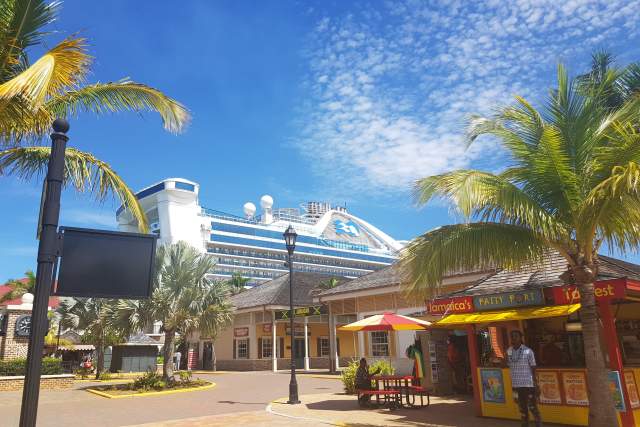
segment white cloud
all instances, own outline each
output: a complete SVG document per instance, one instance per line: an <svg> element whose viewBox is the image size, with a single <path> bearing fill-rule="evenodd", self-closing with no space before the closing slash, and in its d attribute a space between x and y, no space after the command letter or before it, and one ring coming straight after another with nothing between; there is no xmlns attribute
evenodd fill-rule
<svg viewBox="0 0 640 427"><path fill-rule="evenodd" d="M93 211L78 209L68 209L62 211L62 215L61 224L66 225L72 225L103 228L106 227L115 229L117 227L117 223L114 212L109 212Z"/></svg>
<svg viewBox="0 0 640 427"><path fill-rule="evenodd" d="M365 11L349 13L343 17L320 18L311 38L309 48L310 74L306 82L312 100L304 111L304 128L296 143L313 165L317 173L327 178L326 185L341 186L346 192L354 190L377 191L405 189L417 178L461 167L480 164L492 168L500 154L490 141L484 141L468 150L462 140L464 122L470 113L489 113L494 106L511 102L515 93L539 101L551 83L557 60L583 60L591 51L602 46L612 48L638 38L639 1L608 0L567 2L522 0L484 3L453 1L437 3L409 0L404 2L372 3ZM580 62L578 71L589 65Z"/></svg>

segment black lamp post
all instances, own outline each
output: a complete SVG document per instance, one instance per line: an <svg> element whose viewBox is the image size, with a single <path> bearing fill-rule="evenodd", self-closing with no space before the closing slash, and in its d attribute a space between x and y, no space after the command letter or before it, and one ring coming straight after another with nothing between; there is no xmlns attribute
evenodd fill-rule
<svg viewBox="0 0 640 427"><path fill-rule="evenodd" d="M284 234L284 237L288 254L289 279L290 295L290 319L291 341L291 377L289 387L289 399L287 403L292 404L299 404L300 402L298 398L298 387L296 379L294 352L295 348L295 340L294 317L295 315L293 301L293 286L292 277L293 273L292 262L292 256L295 249L297 234L292 226L290 224Z"/></svg>

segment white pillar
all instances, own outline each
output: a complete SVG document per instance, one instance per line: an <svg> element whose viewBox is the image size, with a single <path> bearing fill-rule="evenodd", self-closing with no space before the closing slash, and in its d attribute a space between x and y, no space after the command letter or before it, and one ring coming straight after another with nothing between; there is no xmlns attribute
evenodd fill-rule
<svg viewBox="0 0 640 427"><path fill-rule="evenodd" d="M336 332L335 329L334 318L332 312L331 304L329 304L328 312L329 326L328 324L329 332L329 362L330 372L337 372L334 355L336 354L337 350Z"/></svg>
<svg viewBox="0 0 640 427"><path fill-rule="evenodd" d="M258 359L258 351L261 349L258 349L258 343L256 331L255 313L251 313L250 316L249 333L248 338L249 336L249 359Z"/></svg>
<svg viewBox="0 0 640 427"><path fill-rule="evenodd" d="M336 372L337 371L338 371L340 366L339 363L339 359L337 345L337 326L336 324L337 316L334 315L333 326L333 334L335 342L334 344L334 348L335 354L334 352Z"/></svg>
<svg viewBox="0 0 640 427"><path fill-rule="evenodd" d="M308 318L306 315L304 318L304 339L305 351L304 368L307 372L309 369L309 356L308 352L309 348L308 337Z"/></svg>
<svg viewBox="0 0 640 427"><path fill-rule="evenodd" d="M358 357L361 358L365 357L364 336L364 332L359 332L357 333L358 339ZM358 321L363 319L365 317L361 314L358 314L357 319Z"/></svg>
<svg viewBox="0 0 640 427"><path fill-rule="evenodd" d="M277 361L278 347L277 331L276 324L275 311L272 311L272 368L273 372L277 372Z"/></svg>

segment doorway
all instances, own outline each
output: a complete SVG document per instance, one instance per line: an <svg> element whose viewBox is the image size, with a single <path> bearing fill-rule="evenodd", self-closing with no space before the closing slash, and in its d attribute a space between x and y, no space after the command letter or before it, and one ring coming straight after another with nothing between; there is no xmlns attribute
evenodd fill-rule
<svg viewBox="0 0 640 427"><path fill-rule="evenodd" d="M213 346L212 342L206 342L204 343L203 352L203 369L206 370L213 370Z"/></svg>
<svg viewBox="0 0 640 427"><path fill-rule="evenodd" d="M304 369L305 346L305 342L304 338L296 338L294 341L294 357L296 369Z"/></svg>

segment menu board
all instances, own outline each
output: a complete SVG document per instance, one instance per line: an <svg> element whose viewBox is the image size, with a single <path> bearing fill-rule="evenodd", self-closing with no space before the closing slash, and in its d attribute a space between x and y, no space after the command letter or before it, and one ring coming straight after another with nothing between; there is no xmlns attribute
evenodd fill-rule
<svg viewBox="0 0 640 427"><path fill-rule="evenodd" d="M624 377L629 398L631 408L635 409L640 407L640 399L638 393L636 384L633 372L624 372Z"/></svg>
<svg viewBox="0 0 640 427"><path fill-rule="evenodd" d="M567 405L582 406L587 406L589 405L586 381L585 372L576 372L566 371L562 373L562 377L565 395L565 401Z"/></svg>
<svg viewBox="0 0 640 427"><path fill-rule="evenodd" d="M554 371L536 371L540 391L539 402L543 404L560 404L562 403L559 379L558 378L558 373Z"/></svg>
<svg viewBox="0 0 640 427"><path fill-rule="evenodd" d="M619 372L617 371L609 371L608 374L609 385L615 407L619 411L624 412L626 409L624 400Z"/></svg>
<svg viewBox="0 0 640 427"><path fill-rule="evenodd" d="M503 375L501 369L484 368L480 370L483 400L486 402L501 403L505 403L505 395Z"/></svg>

